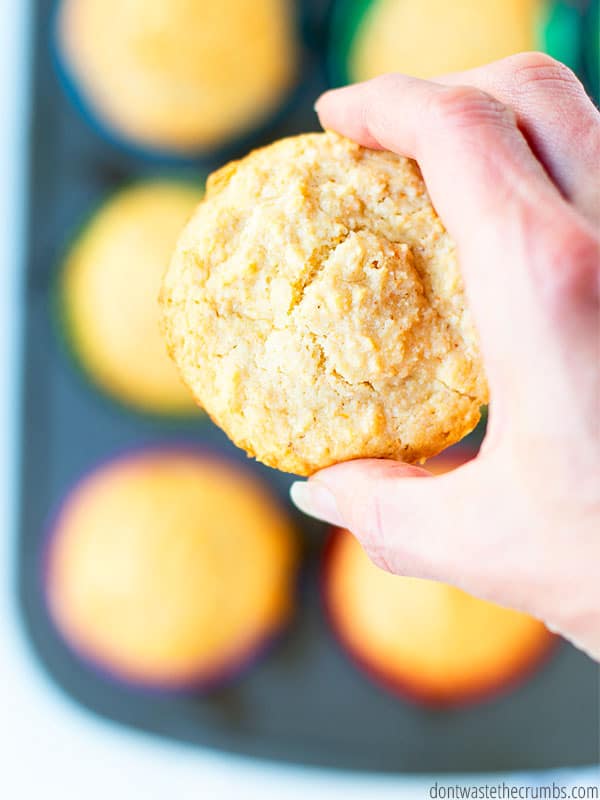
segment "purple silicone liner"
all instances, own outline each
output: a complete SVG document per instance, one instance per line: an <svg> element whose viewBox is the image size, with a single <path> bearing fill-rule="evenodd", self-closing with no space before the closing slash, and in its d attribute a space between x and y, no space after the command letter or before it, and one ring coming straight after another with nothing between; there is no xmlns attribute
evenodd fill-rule
<svg viewBox="0 0 600 800"><path fill-rule="evenodd" d="M272 651L282 640L295 619L297 612L297 601L302 575L301 563L297 568L292 590L292 607L290 613L280 624L257 639L254 645L240 651L238 657L207 673L199 673L186 679L162 682L130 677L112 668L66 637L55 620L51 610L48 595L51 550L61 517L70 500L87 481L105 468L133 460L159 456L188 455L205 462L217 462L229 470L255 482L286 517L290 518L289 511L265 481L235 460L210 446L192 444L177 439L166 442L146 443L122 449L99 460L75 480L50 514L43 533L40 562L40 580L46 613L51 626L65 647L93 674L110 684L132 690L143 695L154 696L167 694L171 696L206 695L218 689L233 685Z"/></svg>

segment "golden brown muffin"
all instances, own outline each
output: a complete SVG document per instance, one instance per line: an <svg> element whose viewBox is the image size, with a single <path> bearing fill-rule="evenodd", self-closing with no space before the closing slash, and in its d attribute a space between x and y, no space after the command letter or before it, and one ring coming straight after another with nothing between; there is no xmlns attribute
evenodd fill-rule
<svg viewBox="0 0 600 800"><path fill-rule="evenodd" d="M394 691L417 700L438 705L458 704L488 696L512 685L532 670L549 651L555 639L543 624L528 615L477 599L454 587L433 581L396 576L379 569L370 561L358 542L348 531L338 530L333 535L327 551L324 578L324 595L330 620L337 634L356 662L378 681Z"/></svg>
<svg viewBox="0 0 600 800"><path fill-rule="evenodd" d="M63 637L80 654L120 678L149 685L172 686L218 682L239 669L287 620L291 611L296 558L295 539L290 522L259 482L238 468L212 458L175 451L147 451L109 463L85 479L66 500L52 536L47 559L47 592L50 612Z"/></svg>
<svg viewBox="0 0 600 800"><path fill-rule="evenodd" d="M416 162L385 152L368 150L333 133L303 135L279 141L223 168L209 178L205 199L182 234L163 285L161 299L167 343L183 377L201 405L238 445L271 467L305 475L334 463L358 457L387 457L412 462L431 456L466 435L476 424L488 393L476 336L465 302L455 247L433 208Z"/></svg>
<svg viewBox="0 0 600 800"><path fill-rule="evenodd" d="M62 0L58 29L61 50L66 66L97 115L119 135L144 146L183 153L221 145L225 140L245 132L275 110L296 79L298 61L293 0L87 0Z"/></svg>
<svg viewBox="0 0 600 800"><path fill-rule="evenodd" d="M194 411L193 401L168 356L159 325L158 295L161 281L177 238L200 198L200 189L175 182L155 181L132 186L109 200L92 219L69 252L61 278L61 303L67 334L75 352L89 375L106 391L126 403L146 411L161 413L180 413Z"/></svg>
<svg viewBox="0 0 600 800"><path fill-rule="evenodd" d="M396 71L425 78L456 71L466 70L522 51L536 49L536 26L544 5L544 0L419 0L374 0L355 34L347 63L351 81L366 80L383 73Z"/></svg>

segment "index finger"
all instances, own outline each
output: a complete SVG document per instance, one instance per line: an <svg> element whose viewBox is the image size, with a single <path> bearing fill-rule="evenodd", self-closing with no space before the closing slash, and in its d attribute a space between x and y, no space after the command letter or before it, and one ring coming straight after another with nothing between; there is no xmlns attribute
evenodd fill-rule
<svg viewBox="0 0 600 800"><path fill-rule="evenodd" d="M471 85L491 94L516 112L518 124L533 151L565 197L593 222L600 222L600 188L597 181L592 179L600 162L600 115L578 78L569 68L545 54L532 52L514 55L491 64L464 72L436 77L436 82L448 85Z"/></svg>
<svg viewBox="0 0 600 800"><path fill-rule="evenodd" d="M497 99L477 88L468 86L447 86L399 74L388 74L365 82L327 92L318 99L316 109L323 127L332 129L368 147L386 149L416 159L419 163L434 203L457 242L464 238L464 221L507 212L506 203L555 201L559 196L516 125L515 114ZM472 232L469 224L469 239Z"/></svg>

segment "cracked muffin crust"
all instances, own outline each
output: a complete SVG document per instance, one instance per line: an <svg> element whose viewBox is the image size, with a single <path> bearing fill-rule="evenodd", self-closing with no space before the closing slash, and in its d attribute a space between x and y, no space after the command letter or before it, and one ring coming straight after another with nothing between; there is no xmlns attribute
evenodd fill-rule
<svg viewBox="0 0 600 800"><path fill-rule="evenodd" d="M488 399L476 334L465 303L455 247L433 208L416 162L390 153L371 151L330 132L283 139L221 169L209 178L206 195L180 239L164 281L161 296L163 325L171 354L197 400L238 446L270 466L305 476L334 463L360 457L392 458L412 462L430 457L469 433L478 422L480 405Z"/></svg>

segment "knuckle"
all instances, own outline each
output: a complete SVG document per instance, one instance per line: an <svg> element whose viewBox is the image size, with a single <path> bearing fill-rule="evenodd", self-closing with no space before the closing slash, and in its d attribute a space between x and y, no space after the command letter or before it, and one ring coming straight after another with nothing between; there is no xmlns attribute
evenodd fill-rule
<svg viewBox="0 0 600 800"><path fill-rule="evenodd" d="M558 91L579 92L583 91L581 83L573 71L563 63L546 54L537 52L519 54L508 59L516 88L523 92L529 92L536 91L540 88L551 89Z"/></svg>
<svg viewBox="0 0 600 800"><path fill-rule="evenodd" d="M429 110L437 124L445 128L464 129L494 126L507 127L515 125L516 118L512 110L491 95L477 88L466 86L445 87L432 95Z"/></svg>
<svg viewBox="0 0 600 800"><path fill-rule="evenodd" d="M516 72L522 69L534 68L542 68L555 65L563 66L561 62L544 52L538 51L527 51L508 56L502 62Z"/></svg>
<svg viewBox="0 0 600 800"><path fill-rule="evenodd" d="M574 224L565 227L552 238L548 262L549 261L544 283L549 299L561 307L565 299L597 303L600 287L600 241L581 226Z"/></svg>

